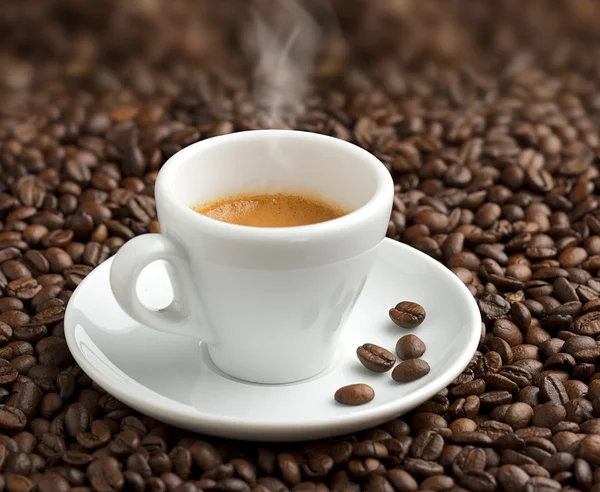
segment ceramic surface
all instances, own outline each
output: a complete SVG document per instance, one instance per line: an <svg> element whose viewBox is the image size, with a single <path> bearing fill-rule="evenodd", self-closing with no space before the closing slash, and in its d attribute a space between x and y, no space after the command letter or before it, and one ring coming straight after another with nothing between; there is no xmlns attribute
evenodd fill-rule
<svg viewBox="0 0 600 492"><path fill-rule="evenodd" d="M390 173L378 159L360 147L336 138L307 132L284 130L256 130L215 137L192 144L170 158L160 170L155 186L156 204L161 234L147 234L131 239L116 254L110 274L110 283L116 299L123 310L140 323L160 331L191 335L205 342L214 363L227 374L249 381L261 383L286 383L305 379L321 372L331 361L344 326L361 291L374 259L375 249L385 237L393 202L394 186ZM249 227L221 222L196 213L190 207L239 194L289 193L317 195L352 212L339 218L305 226L280 228ZM156 260L168 260L168 271L175 294L173 303L159 312L147 310L135 295L135 282L146 264Z"/></svg>
<svg viewBox="0 0 600 492"><path fill-rule="evenodd" d="M76 290L68 306L65 319L65 333L69 347L81 368L103 388L125 404L158 420L193 431L230 438L267 441L307 440L349 433L375 426L411 410L448 385L468 364L477 346L481 329L480 315L473 297L461 282L445 267L417 250L386 238L377 248L373 269L338 344L334 359L326 370L311 379L291 384L268 385L243 382L225 375L214 366L204 346L191 338L158 332L141 325L123 312L113 297L108 280L112 258L93 270ZM397 338L408 333L415 333L427 344L427 350L423 357L431 365L431 371L426 377L408 384L397 384L391 378L391 372L380 374L371 373L358 362L355 352L359 345L369 342L394 350ZM137 293L147 306L158 308L168 305L172 296L164 265L156 261L142 272ZM421 326L411 330L400 329L389 320L388 310L401 300L412 300L424 306L428 315ZM338 387L353 383L368 383L374 388L376 395L372 402L358 407L343 407L332 398ZM294 351L293 345L283 350Z"/></svg>

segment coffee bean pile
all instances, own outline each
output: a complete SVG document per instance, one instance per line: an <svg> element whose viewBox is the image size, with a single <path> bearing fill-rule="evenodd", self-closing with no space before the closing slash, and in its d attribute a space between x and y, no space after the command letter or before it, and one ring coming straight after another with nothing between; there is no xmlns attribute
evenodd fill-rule
<svg viewBox="0 0 600 492"><path fill-rule="evenodd" d="M240 56L239 41L247 48L254 43L243 27L248 18L226 2L173 0L83 2L78 0L5 0L0 11L0 488L10 492L39 491L328 491L543 491L600 490L600 277L600 178L598 167L600 108L600 39L596 24L600 8L594 0L455 2L431 0L333 1L346 44L327 31L306 93L298 107L285 108L274 123L265 118L253 84L253 64ZM159 231L152 192L157 173L164 161L186 145L211 136L270 126L326 133L358 144L381 158L394 177L397 190L387 236L411 245L446 265L466 284L480 307L483 321L480 345L470 364L453 383L411 413L370 430L321 442L278 444L238 442L191 434L141 415L107 394L75 365L64 339L63 316L72 292L87 274L137 234Z"/></svg>

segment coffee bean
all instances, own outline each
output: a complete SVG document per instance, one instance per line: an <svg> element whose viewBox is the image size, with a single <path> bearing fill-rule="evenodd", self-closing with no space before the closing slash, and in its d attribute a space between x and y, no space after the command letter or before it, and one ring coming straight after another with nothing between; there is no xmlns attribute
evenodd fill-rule
<svg viewBox="0 0 600 492"><path fill-rule="evenodd" d="M334 396L334 399L341 404L355 406L364 404L370 402L375 396L374 390L369 386L365 384L350 384L352 385L345 386L337 390Z"/></svg>
<svg viewBox="0 0 600 492"><path fill-rule="evenodd" d="M507 464L500 467L496 475L499 485L506 490L525 490L525 486L531 477L521 468L515 465Z"/></svg>
<svg viewBox="0 0 600 492"><path fill-rule="evenodd" d="M0 429L10 432L17 432L22 431L25 427L27 421L27 417L25 415L20 409L4 405L0 405Z"/></svg>
<svg viewBox="0 0 600 492"><path fill-rule="evenodd" d="M485 391L486 385L484 379L478 378L459 385L451 389L451 395L459 397L465 397L471 395L480 395Z"/></svg>
<svg viewBox="0 0 600 492"><path fill-rule="evenodd" d="M500 296L486 293L479 298L478 304L482 314L483 319L486 324L492 324L496 320L505 317L510 310L510 304Z"/></svg>
<svg viewBox="0 0 600 492"><path fill-rule="evenodd" d="M397 325L404 328L416 328L425 320L426 314L422 306L416 303L408 301L404 301L397 304L396 307L391 309L389 313L390 319Z"/></svg>
<svg viewBox="0 0 600 492"><path fill-rule="evenodd" d="M90 423L90 417L86 407L79 403L74 403L68 406L65 416L65 425L68 435L72 437L78 436L76 435L87 431Z"/></svg>
<svg viewBox="0 0 600 492"><path fill-rule="evenodd" d="M529 481L526 487L526 490L531 490L535 492L544 490L553 490L557 491L561 490L561 484L555 480L545 477L532 477Z"/></svg>
<svg viewBox="0 0 600 492"><path fill-rule="evenodd" d="M401 469L392 469L387 472L386 477L393 485L398 491L405 492L415 492L419 489L418 483L413 477L413 476L406 471Z"/></svg>
<svg viewBox="0 0 600 492"><path fill-rule="evenodd" d="M532 423L535 426L551 428L559 422L565 419L567 415L564 405L550 401L535 408Z"/></svg>
<svg viewBox="0 0 600 492"><path fill-rule="evenodd" d="M7 288L7 294L17 298L21 300L29 300L33 298L36 294L40 292L42 288L35 279L26 277L22 277L8 283Z"/></svg>
<svg viewBox="0 0 600 492"><path fill-rule="evenodd" d="M575 334L593 337L600 334L600 312L591 312L586 314L585 314L575 320L572 326L572 330Z"/></svg>
<svg viewBox="0 0 600 492"><path fill-rule="evenodd" d="M600 462L600 436L594 434L584 437L580 442L578 448L578 453L579 457L593 465L598 465Z"/></svg>
<svg viewBox="0 0 600 492"><path fill-rule="evenodd" d="M10 492L28 492L33 490L33 485L30 479L24 476L16 474L11 473L7 473L5 478L5 482L6 490Z"/></svg>
<svg viewBox="0 0 600 492"><path fill-rule="evenodd" d="M541 395L546 401L550 401L564 405L568 400L568 395L561 381L553 374L548 374L541 379L540 388Z"/></svg>
<svg viewBox="0 0 600 492"><path fill-rule="evenodd" d="M38 453L48 460L53 461L57 460L65 452L66 448L64 439L59 435L49 432L43 435L41 440L38 445L37 449Z"/></svg>
<svg viewBox="0 0 600 492"><path fill-rule="evenodd" d="M38 483L37 487L40 492L49 492L53 491L60 492L66 492L70 490L70 486L66 479L61 476L57 473L53 472L48 472L43 475Z"/></svg>
<svg viewBox="0 0 600 492"><path fill-rule="evenodd" d="M574 460L573 470L575 478L577 484L582 488L590 487L593 481L592 472L591 468L588 462L587 462L579 458Z"/></svg>
<svg viewBox="0 0 600 492"><path fill-rule="evenodd" d="M428 374L430 370L429 364L425 361L421 359L412 359L410 360L406 360L397 365L392 372L392 378L397 382L411 382L421 378Z"/></svg>
<svg viewBox="0 0 600 492"><path fill-rule="evenodd" d="M436 461L440 456L444 446L444 440L440 435L433 431L424 431L417 435L411 446L411 455L416 458L420 458L429 461Z"/></svg>
<svg viewBox="0 0 600 492"><path fill-rule="evenodd" d="M119 463L114 457L104 457L91 462L87 469L87 476L92 487L98 490L118 490L122 488L124 484L124 480L123 475L119 469Z"/></svg>
<svg viewBox="0 0 600 492"><path fill-rule="evenodd" d="M397 355L403 360L416 359L422 356L426 352L426 347L424 343L417 336L410 334L402 337L397 341L395 350Z"/></svg>
<svg viewBox="0 0 600 492"><path fill-rule="evenodd" d="M501 359L501 364L512 364L514 356L511 348L508 343L504 340L498 337L492 337L487 342L490 349L500 355Z"/></svg>
<svg viewBox="0 0 600 492"><path fill-rule="evenodd" d="M504 340L511 346L513 346L521 344L523 340L523 337L518 327L513 323L507 319L499 319L495 321L493 330L494 336L495 336Z"/></svg>
<svg viewBox="0 0 600 492"><path fill-rule="evenodd" d="M13 393L11 397L7 402L7 406L22 411L27 419L31 419L37 412L43 395L42 392L36 384L32 382L24 382L13 385Z"/></svg>
<svg viewBox="0 0 600 492"><path fill-rule="evenodd" d="M459 484L469 486L470 490L473 490L479 492L492 491L496 490L497 484L496 480L493 475L484 471L476 471L464 475L459 477Z"/></svg>
<svg viewBox="0 0 600 492"><path fill-rule="evenodd" d="M396 359L392 353L381 347L371 343L367 343L357 348L357 355L360 362L369 370L379 373L387 372L394 366Z"/></svg>

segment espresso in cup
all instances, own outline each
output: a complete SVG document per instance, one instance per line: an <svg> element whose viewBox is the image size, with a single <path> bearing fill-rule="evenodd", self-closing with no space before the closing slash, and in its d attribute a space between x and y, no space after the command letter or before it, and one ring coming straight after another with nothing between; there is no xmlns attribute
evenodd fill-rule
<svg viewBox="0 0 600 492"><path fill-rule="evenodd" d="M229 198L206 204L193 207L195 211L206 216L220 221L239 225L259 227L288 227L308 225L328 221L345 215L351 212L336 205L314 196L298 195L281 193L279 194L245 195Z"/></svg>

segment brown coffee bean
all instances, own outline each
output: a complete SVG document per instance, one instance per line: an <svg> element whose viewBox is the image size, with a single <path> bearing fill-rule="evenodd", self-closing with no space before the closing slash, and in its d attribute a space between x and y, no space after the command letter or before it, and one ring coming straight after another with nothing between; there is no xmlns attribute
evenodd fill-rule
<svg viewBox="0 0 600 492"><path fill-rule="evenodd" d="M593 479L592 474L592 470L588 462L587 462L579 458L575 459L573 469L576 482L580 487L584 488L591 487Z"/></svg>
<svg viewBox="0 0 600 492"><path fill-rule="evenodd" d="M21 300L30 300L37 294L41 291L42 287L35 279L28 277L22 277L8 283L7 288L7 294Z"/></svg>
<svg viewBox="0 0 600 492"><path fill-rule="evenodd" d="M57 473L53 472L48 472L43 475L38 483L37 488L38 492L67 492L71 489L69 484L67 480Z"/></svg>
<svg viewBox="0 0 600 492"><path fill-rule="evenodd" d="M426 352L426 347L422 340L414 335L410 334L402 337L397 341L395 350L397 355L403 360L416 359L422 356Z"/></svg>
<svg viewBox="0 0 600 492"><path fill-rule="evenodd" d="M551 401L560 404L564 405L569 399L566 391L562 383L558 377L552 374L548 374L542 378L539 385L542 398L547 401Z"/></svg>
<svg viewBox="0 0 600 492"><path fill-rule="evenodd" d="M339 389L335 392L334 399L341 404L355 406L364 404L370 402L375 396L374 390L368 385L364 384L350 384L352 385L345 386Z"/></svg>
<svg viewBox="0 0 600 492"><path fill-rule="evenodd" d="M13 383L17 378L20 372L14 366L4 359L0 359L0 385L4 386Z"/></svg>
<svg viewBox="0 0 600 492"><path fill-rule="evenodd" d="M436 212L432 210L426 210L419 213L413 218L415 223L424 225L430 230L432 234L436 234L446 232L448 225L448 217L441 213Z"/></svg>
<svg viewBox="0 0 600 492"><path fill-rule="evenodd" d="M504 340L498 337L489 338L487 343L490 349L501 356L501 364L512 364L513 360L513 353L511 348L508 343Z"/></svg>
<svg viewBox="0 0 600 492"><path fill-rule="evenodd" d="M90 417L86 407L79 403L74 403L68 406L65 416L65 425L68 435L72 437L78 436L76 435L87 431L90 423Z"/></svg>
<svg viewBox="0 0 600 492"><path fill-rule="evenodd" d="M391 309L389 313L390 319L397 325L404 328L416 328L425 320L426 314L422 306L416 303L408 301L404 301L397 304L396 307Z"/></svg>
<svg viewBox="0 0 600 492"><path fill-rule="evenodd" d="M20 409L4 405L0 405L0 429L10 432L18 432L23 431L27 422L27 418L23 412Z"/></svg>
<svg viewBox="0 0 600 492"><path fill-rule="evenodd" d="M480 395L485 391L486 385L484 380L480 378L477 378L454 387L450 391L451 395L459 397L465 397L471 395Z"/></svg>
<svg viewBox="0 0 600 492"><path fill-rule="evenodd" d="M600 312L591 312L586 314L585 314L575 320L572 326L572 330L575 334L593 337L600 334Z"/></svg>
<svg viewBox="0 0 600 492"><path fill-rule="evenodd" d="M419 433L415 438L410 449L412 457L423 459L429 461L436 461L440 456L444 446L444 440L439 434L433 431L426 431Z"/></svg>
<svg viewBox="0 0 600 492"><path fill-rule="evenodd" d="M7 402L7 406L22 411L27 419L32 419L38 411L43 394L42 392L36 384L32 382L24 382L22 383L18 383L13 386L13 393L11 397Z"/></svg>
<svg viewBox="0 0 600 492"><path fill-rule="evenodd" d="M397 365L392 372L392 378L397 382L410 382L422 378L430 372L430 368L428 363L421 359L412 359L410 360L406 360Z"/></svg>
<svg viewBox="0 0 600 492"><path fill-rule="evenodd" d="M108 443L111 437L111 432L107 424L98 420L94 420L91 424L89 432L79 432L76 436L77 441L84 449L89 450L96 449ZM79 426L81 426L81 422L77 423L78 424L72 423L72 430L75 430Z"/></svg>
<svg viewBox="0 0 600 492"><path fill-rule="evenodd" d="M558 423L566 418L567 414L565 407L561 404L550 401L538 406L534 410L532 424L537 427L546 427L551 428Z"/></svg>
<svg viewBox="0 0 600 492"><path fill-rule="evenodd" d="M585 261L588 257L588 253L584 248L576 247L572 247L566 249L562 251L558 257L559 262L563 268L570 268L575 267L579 265Z"/></svg>
<svg viewBox="0 0 600 492"><path fill-rule="evenodd" d="M367 343L357 348L357 355L360 362L369 370L379 373L387 372L394 366L396 359L394 355L389 351L379 346L369 343Z"/></svg>
<svg viewBox="0 0 600 492"><path fill-rule="evenodd" d="M24 476L16 474L11 473L7 473L5 479L5 484L7 492L29 492L33 490L33 484L30 479Z"/></svg>
<svg viewBox="0 0 600 492"><path fill-rule="evenodd" d="M523 342L523 338L522 334L517 326L512 322L507 319L499 319L495 321L493 331L493 335L504 340L512 347L513 346L521 344Z"/></svg>
<svg viewBox="0 0 600 492"><path fill-rule="evenodd" d="M413 477L413 476L406 471L401 469L392 469L387 472L386 476L388 479L398 491L405 492L416 492L419 487L418 483Z"/></svg>
<svg viewBox="0 0 600 492"><path fill-rule="evenodd" d="M138 436L135 432L127 430L120 433L110 442L108 447L111 454L118 457L127 456L134 453L138 449L140 441Z"/></svg>
<svg viewBox="0 0 600 492"><path fill-rule="evenodd" d="M15 260L5 261L2 265L2 270L8 279L13 281L21 278L28 277L32 276L27 266L20 262Z"/></svg>
<svg viewBox="0 0 600 492"><path fill-rule="evenodd" d="M122 488L124 484L124 480L123 475L120 470L118 461L112 457L103 457L91 462L87 469L87 476L93 488L97 490L118 490Z"/></svg>
<svg viewBox="0 0 600 492"><path fill-rule="evenodd" d="M515 382L501 374L485 374L483 378L486 388L493 390L502 390L507 391L514 394L518 393L519 389L518 385Z"/></svg>
<svg viewBox="0 0 600 492"><path fill-rule="evenodd" d="M486 293L479 298L478 304L482 314L483 320L486 324L493 324L496 320L507 316L510 310L510 304L500 296Z"/></svg>
<svg viewBox="0 0 600 492"><path fill-rule="evenodd" d="M593 465L597 465L600 464L600 435L593 434L585 437L581 440L578 446L578 456L587 462Z"/></svg>

